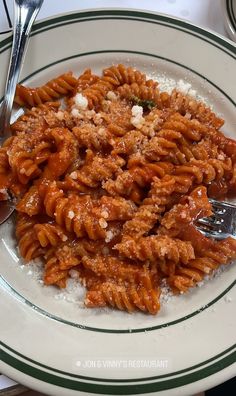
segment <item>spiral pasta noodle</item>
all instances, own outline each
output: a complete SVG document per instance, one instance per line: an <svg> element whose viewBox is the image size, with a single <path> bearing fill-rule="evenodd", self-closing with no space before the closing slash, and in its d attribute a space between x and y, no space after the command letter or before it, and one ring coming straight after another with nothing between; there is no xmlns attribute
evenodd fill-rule
<svg viewBox="0 0 236 396"><path fill-rule="evenodd" d="M110 180L103 184L103 188L111 195L131 196L132 192L136 185L142 188L151 184L155 176L156 177L161 178L165 176L165 174L171 172L172 168L171 164L167 163L162 163L160 162L156 164L154 163L148 163L141 166L132 167L128 170L121 172L115 180Z"/></svg>
<svg viewBox="0 0 236 396"><path fill-rule="evenodd" d="M196 188L187 196L181 199L180 203L176 204L168 211L166 211L160 222L161 226L159 227L158 232L161 235L168 235L172 237L178 237L183 230L185 226L187 226L195 221L199 218L212 216L212 208L207 196L207 191L206 187L201 186Z"/></svg>
<svg viewBox="0 0 236 396"><path fill-rule="evenodd" d="M47 127L49 127L47 120L51 118L54 120L60 106L60 102L57 101L53 102L48 102L26 110L26 112L21 116L11 125L11 129L13 134L21 136L21 139L28 140L30 137L33 138L35 143L36 143L42 139L42 134ZM58 125L54 126L60 126L59 120L57 118Z"/></svg>
<svg viewBox="0 0 236 396"><path fill-rule="evenodd" d="M168 175L163 177L163 179L154 178L149 192L149 196L143 200L143 203L141 204L131 220L127 221L124 226L124 235L129 235L139 237L147 233L155 224L160 218L160 214L164 212L166 206L171 199L171 195L174 190L175 180L170 176Z"/></svg>
<svg viewBox="0 0 236 396"><path fill-rule="evenodd" d="M44 252L43 248L41 247L36 235L33 227L37 222L37 220L30 217L26 215L19 215L16 227L16 235L18 239L19 249L21 255L27 262L38 257L43 256Z"/></svg>
<svg viewBox="0 0 236 396"><path fill-rule="evenodd" d="M178 111L181 115L190 114L192 118L195 118L200 121L203 125L212 126L213 128L218 129L222 126L224 122L221 118L217 117L213 111L203 103L195 100L191 96L187 96L176 90L173 90L170 99L170 107Z"/></svg>
<svg viewBox="0 0 236 396"><path fill-rule="evenodd" d="M85 268L93 272L97 276L104 279L108 279L113 280L117 282L127 282L133 284L137 284L147 288L148 289L153 287L157 281L157 270L152 268L151 270L147 267L131 263L127 260L126 261L122 261L115 257L110 256L106 257L102 256L96 256L93 258L86 256L81 260Z"/></svg>
<svg viewBox="0 0 236 396"><path fill-rule="evenodd" d="M205 103L175 89L171 93L163 91L157 81L150 79L141 71L129 66L118 64L105 68L99 76L88 69L78 76L68 71L39 87L34 88L18 85L14 101L27 109L11 126L12 135L0 148L0 202L13 196L18 214L16 221L16 235L20 254L26 262L39 258L42 262L44 284L64 289L71 277L86 289L84 303L87 308L108 307L130 312L137 311L155 315L160 309L161 294L166 283L175 294L185 293L215 271L221 264L228 265L236 256L236 243L231 237L219 242L203 236L198 230L195 223L199 218L212 216L212 209L209 197L219 199L236 195L236 141L225 136L220 130L224 121Z"/></svg>
<svg viewBox="0 0 236 396"><path fill-rule="evenodd" d="M94 149L98 151L99 151L105 148L108 148L110 139L112 135L109 132L108 128L106 128L89 124L85 124L80 127L74 127L72 131L76 138L78 142L79 147L82 148L88 148L92 150Z"/></svg>
<svg viewBox="0 0 236 396"><path fill-rule="evenodd" d="M78 238L87 235L93 240L106 238L107 229L108 225L107 222L117 220L126 220L132 217L135 210L133 203L121 198L103 197L97 201L92 200L88 194L79 198L76 194L71 194L67 197L63 191L57 187L56 183L52 182L47 186L43 201L45 209L47 215L54 218L57 224L65 228L69 232L74 232Z"/></svg>
<svg viewBox="0 0 236 396"><path fill-rule="evenodd" d="M85 300L85 305L88 307L99 307L110 306L116 308L120 310L125 310L129 312L132 312L137 309L151 314L155 314L159 311L160 305L159 299L160 291L156 289L147 290L146 288L142 287L137 288L133 286L128 287L117 285L113 283L109 282L105 282L95 286L95 287L87 292Z"/></svg>
<svg viewBox="0 0 236 396"><path fill-rule="evenodd" d="M117 156L112 156L104 158L100 155L93 156L93 153L91 152L88 159L85 163L80 169L75 171L68 176L65 181L69 189L75 189L82 192L86 192L90 188L96 188L101 185L101 182L110 178L123 166L125 162L121 157Z"/></svg>
<svg viewBox="0 0 236 396"><path fill-rule="evenodd" d="M194 145L190 144L186 139L181 139L171 151L164 157L165 161L169 161L176 165L182 165L187 163L194 159L199 160L207 160L211 158L213 159L223 155L221 151L218 150L216 145L212 144L208 138L204 138Z"/></svg>
<svg viewBox="0 0 236 396"><path fill-rule="evenodd" d="M66 286L66 281L68 278L69 274L69 270L67 269L61 269L60 266L60 262L57 258L56 255L51 254L51 256L47 259L45 264L44 279L43 279L45 284L48 285L55 285L60 287L61 288L65 288ZM71 266L71 260L69 259L65 261L70 263ZM77 258L76 260L76 265L77 263Z"/></svg>
<svg viewBox="0 0 236 396"><path fill-rule="evenodd" d="M61 242L65 242L68 238L65 232L61 227L56 224L44 223L46 224L35 224L34 228L37 238L39 242L42 247L53 246L58 246Z"/></svg>
<svg viewBox="0 0 236 396"><path fill-rule="evenodd" d="M210 274L214 270L218 268L222 264L227 264L231 261L236 258L236 242L233 238L229 237L222 241L215 242L215 241L209 244L206 238L201 235L202 243L201 245L196 246L196 242L194 242L197 255L195 259L189 261L186 266L181 265L176 267L174 273L167 278L168 282L174 291L175 293L186 292L190 288L196 285L196 283L201 282L205 276ZM197 240L199 240L198 232L195 229L192 235ZM203 245L210 245L207 249Z"/></svg>
<svg viewBox="0 0 236 396"><path fill-rule="evenodd" d="M6 141L5 141L0 149L0 174L6 174L10 168L9 164L8 155L7 150L8 152L8 148L11 144L13 139L13 137L9 137L11 138L6 139Z"/></svg>
<svg viewBox="0 0 236 396"><path fill-rule="evenodd" d="M22 85L18 84L16 88L16 92L14 101L21 106L26 106L33 107L38 105L61 97L66 95L73 90L77 83L77 79L73 76L71 72L68 72L48 82L43 86L38 88L27 88Z"/></svg>
<svg viewBox="0 0 236 396"><path fill-rule="evenodd" d="M116 66L112 66L103 70L103 78L106 78L106 81L108 81L114 86L119 86L127 83L128 84L136 83L141 84L146 82L146 77L144 73L142 73L138 70L136 70L131 67L127 67L127 69L124 65L120 64Z"/></svg>
<svg viewBox="0 0 236 396"><path fill-rule="evenodd" d="M136 239L129 237L124 237L120 244L115 245L115 247L119 252L119 253L128 258L134 260L147 261L156 262L159 258L160 260L167 259L176 262L182 262L186 264L189 260L195 258L194 251L191 243L179 240L180 239L173 239L167 236L149 236Z"/></svg>

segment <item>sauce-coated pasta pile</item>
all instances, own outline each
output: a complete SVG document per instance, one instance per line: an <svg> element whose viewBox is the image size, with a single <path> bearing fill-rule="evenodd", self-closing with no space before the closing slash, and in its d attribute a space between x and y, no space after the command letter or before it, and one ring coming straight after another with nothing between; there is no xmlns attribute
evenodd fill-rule
<svg viewBox="0 0 236 396"><path fill-rule="evenodd" d="M162 284L167 283L175 293L185 292L222 264L226 264L236 258L236 240L230 238L220 241L206 238L196 228L194 222L201 217L210 216L212 212L208 197L221 198L236 193L236 142L224 136L219 130L223 123L206 105L175 90L170 94L159 91L157 82L149 79L139 71L119 64L105 69L100 77L87 70L78 78L68 72L39 88L17 87L15 102L29 109L12 126L13 136L6 140L0 151L0 200L7 199L7 194L13 195L17 202L17 213L16 232L20 253L27 262L41 256L44 267L44 281L46 285L56 285L63 289L69 276L75 278L87 288L85 303L86 307L97 307L110 306L129 311L139 310L154 314L158 313ZM63 98L63 103L56 101Z"/></svg>

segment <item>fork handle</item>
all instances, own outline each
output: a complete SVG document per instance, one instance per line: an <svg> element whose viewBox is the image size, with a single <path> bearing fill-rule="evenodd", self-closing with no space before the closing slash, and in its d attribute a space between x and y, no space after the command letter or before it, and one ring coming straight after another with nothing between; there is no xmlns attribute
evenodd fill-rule
<svg viewBox="0 0 236 396"><path fill-rule="evenodd" d="M16 87L18 81L22 63L25 54L32 25L42 5L43 0L14 0L14 12L13 35L13 41L11 53L11 58L9 66L5 89L5 96L2 105L0 123L0 137L6 136L8 132L11 114Z"/></svg>

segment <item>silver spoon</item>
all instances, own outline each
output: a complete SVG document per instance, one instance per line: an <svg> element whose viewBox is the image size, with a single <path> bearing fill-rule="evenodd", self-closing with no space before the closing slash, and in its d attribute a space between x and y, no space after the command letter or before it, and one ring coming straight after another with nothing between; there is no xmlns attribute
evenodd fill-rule
<svg viewBox="0 0 236 396"><path fill-rule="evenodd" d="M17 82L18 82L20 72L31 30L34 21L43 3L43 0L14 0L14 12L13 35L13 39L10 62L9 66L7 79L5 89L5 95L1 106L0 115L0 145L8 137L10 136L10 123L11 115ZM14 204L9 200L0 202L0 224L2 224L11 214L14 210Z"/></svg>

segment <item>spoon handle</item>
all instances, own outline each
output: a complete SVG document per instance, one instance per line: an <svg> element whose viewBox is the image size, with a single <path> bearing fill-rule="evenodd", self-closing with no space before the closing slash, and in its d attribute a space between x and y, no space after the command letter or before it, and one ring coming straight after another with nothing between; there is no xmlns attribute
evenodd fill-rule
<svg viewBox="0 0 236 396"><path fill-rule="evenodd" d="M26 49L30 32L34 21L42 5L43 0L14 0L14 12L13 35L13 39L10 62L5 89L5 94L1 109L0 122L0 137L6 136L9 131L10 120L13 103L16 87L18 81L22 63Z"/></svg>

